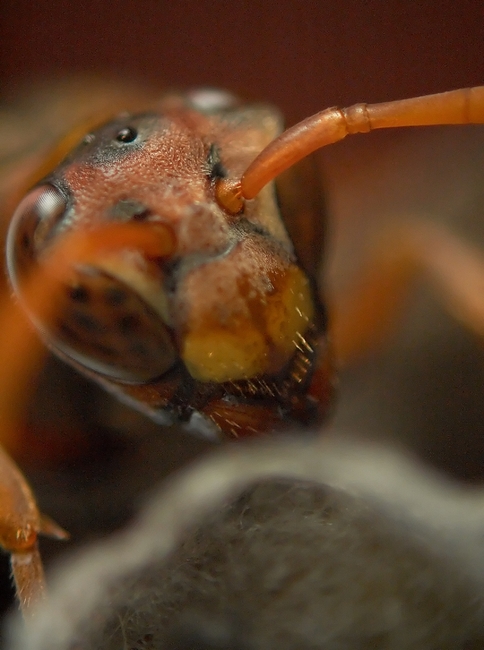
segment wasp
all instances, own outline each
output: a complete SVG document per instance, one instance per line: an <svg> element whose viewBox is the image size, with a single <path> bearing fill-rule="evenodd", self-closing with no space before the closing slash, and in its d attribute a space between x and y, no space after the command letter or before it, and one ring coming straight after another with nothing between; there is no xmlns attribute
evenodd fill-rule
<svg viewBox="0 0 484 650"><path fill-rule="evenodd" d="M229 93L211 90L167 94L140 113L123 113L84 134L75 148L25 195L13 214L6 244L7 267L11 286L45 343L58 357L164 426L176 422L208 438L226 439L277 431L290 426L312 431L327 419L334 390L334 366L326 315L316 281L323 238L323 202L308 155L349 135L389 127L484 123L484 86L402 101L327 109L284 132L280 113L270 106L246 105ZM63 537L65 532L38 512L33 495L12 461L4 456L1 489L5 495L0 512L0 543L10 553L20 600L25 612L44 591L41 563L36 544L38 532ZM426 265L453 299L460 319L476 324L471 304L476 295L464 287L482 271L473 254L442 231L422 226L403 232L391 258L380 262L385 276L398 279ZM373 329L375 320L361 319L368 295L346 312L347 334L333 327L336 355L344 356L345 340L363 338ZM447 270L449 258L462 261L459 283ZM9 325L12 336L24 336ZM422 253L429 244L433 254Z"/></svg>

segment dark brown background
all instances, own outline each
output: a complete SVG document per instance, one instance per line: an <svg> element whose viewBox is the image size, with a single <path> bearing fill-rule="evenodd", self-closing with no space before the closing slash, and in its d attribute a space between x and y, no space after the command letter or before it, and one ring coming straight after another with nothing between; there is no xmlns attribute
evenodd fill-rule
<svg viewBox="0 0 484 650"><path fill-rule="evenodd" d="M208 84L232 88L276 102L293 118L299 118L328 105L391 99L484 83L484 6L481 0L442 1L434 0L412 3L396 0L296 0L229 2L214 0L183 1L171 0L80 0L73 2L58 0L3 0L1 4L0 52L1 56L0 82L3 89L42 76L77 71L109 71L128 78L141 78L179 85Z"/></svg>

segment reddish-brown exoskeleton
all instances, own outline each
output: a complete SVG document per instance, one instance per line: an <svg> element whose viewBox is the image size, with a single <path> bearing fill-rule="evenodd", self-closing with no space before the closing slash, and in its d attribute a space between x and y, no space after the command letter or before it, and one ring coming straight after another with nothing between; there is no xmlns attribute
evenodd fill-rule
<svg viewBox="0 0 484 650"><path fill-rule="evenodd" d="M327 359L322 308L314 288L314 252L321 249L319 238L308 256L297 256L279 211L287 213L286 224L292 219L293 238L304 228L300 215L309 221L318 237L323 219L317 193L310 197L305 186L298 185L299 196L278 197L270 186L235 216L217 202L217 187L221 179L239 176L260 151L281 132L281 119L275 109L244 105L226 93L204 92L168 96L159 102L156 112L122 116L86 136L77 149L27 196L17 210L10 229L8 264L15 289L20 275L47 254L62 233L113 223L133 221L164 227L172 246L164 258L148 259L135 250L109 255L95 267L78 268L66 287L56 324L40 328L54 351L122 397L134 403L165 425L177 420L214 438L235 437L279 429L292 423L315 424L323 418L329 398L331 380ZM288 207L289 199L300 209Z"/></svg>
<svg viewBox="0 0 484 650"><path fill-rule="evenodd" d="M322 242L322 205L312 177L311 166L292 167L314 150L351 134L386 127L484 122L484 87L373 106L359 105L346 110L328 109L282 134L280 115L273 108L241 105L233 96L213 90L167 95L146 113L124 114L85 136L77 148L20 202L12 221L7 244L8 271L14 288L49 347L64 360L161 423L181 422L210 437L227 438L278 430L289 424L315 428L326 416L332 392L332 366L328 349L324 311L314 284ZM0 514L0 543L18 558L36 548L35 536L45 528L20 474L7 460L0 485L8 495L26 494L25 499L5 499ZM443 234L428 230L423 235L434 242L435 259L429 264L451 293L463 294L442 271L442 259L459 251ZM42 592L38 555L27 572L16 572L17 586L25 607L35 591ZM422 261L418 244L410 235L397 252L395 266L417 267ZM39 300L40 287L51 292Z"/></svg>

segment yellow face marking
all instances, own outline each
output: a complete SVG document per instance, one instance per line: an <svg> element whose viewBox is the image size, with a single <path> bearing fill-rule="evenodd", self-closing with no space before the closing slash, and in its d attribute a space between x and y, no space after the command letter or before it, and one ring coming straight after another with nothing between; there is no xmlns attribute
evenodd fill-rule
<svg viewBox="0 0 484 650"><path fill-rule="evenodd" d="M295 265L291 265L288 269L281 287L273 296L269 297L266 313L266 330L269 338L286 363L295 350L299 336L303 336L314 316L314 305L309 282L303 271Z"/></svg>
<svg viewBox="0 0 484 650"><path fill-rule="evenodd" d="M232 321L221 324L210 321L202 327L188 332L183 341L182 350L182 358L190 374L199 381L218 383L252 378L258 375L276 373L280 371L294 353L300 337L304 335L314 316L314 307L309 282L303 271L291 263L284 273L278 273L272 278L274 290L264 296L245 296L249 308L246 316L237 315Z"/></svg>

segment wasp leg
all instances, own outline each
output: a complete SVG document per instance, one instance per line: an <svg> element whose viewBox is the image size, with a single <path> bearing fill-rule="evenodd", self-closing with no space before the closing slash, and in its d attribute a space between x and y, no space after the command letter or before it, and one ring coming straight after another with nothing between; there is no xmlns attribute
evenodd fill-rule
<svg viewBox="0 0 484 650"><path fill-rule="evenodd" d="M10 557L13 578L15 583L16 593L23 616L27 618L31 616L35 605L44 599L46 595L44 570L37 543L35 543L30 549L20 552L12 552Z"/></svg>
<svg viewBox="0 0 484 650"><path fill-rule="evenodd" d="M423 275L433 285L448 312L467 328L479 336L484 338L484 255L479 249L458 239L455 235L442 226L424 223L415 223L400 226L385 235L374 250L371 263L360 273L358 283L343 296L334 296L330 309L332 316L331 329L336 358L343 365L353 360L380 341L396 320L402 308L413 278Z"/></svg>
<svg viewBox="0 0 484 650"><path fill-rule="evenodd" d="M417 270L414 261L408 254L407 247L401 246L401 240L397 240L397 245L382 243L376 246L364 268L359 273L357 281L347 290L328 297L330 321L329 329L335 357L339 365L345 365L353 361L378 344L392 328L398 316L414 276Z"/></svg>
<svg viewBox="0 0 484 650"><path fill-rule="evenodd" d="M484 337L484 254L480 249L467 242L462 241L443 227L438 227L431 224L422 224L415 227L408 238L412 240L412 244L415 256L421 268L440 296L447 310L454 318L479 337Z"/></svg>
<svg viewBox="0 0 484 650"><path fill-rule="evenodd" d="M30 616L33 606L45 596L45 584L43 568L37 546L37 537L39 533L65 539L68 534L40 514L32 491L22 473L1 445L0 448L0 546L11 555L12 572L21 609L24 616ZM2 361L4 374L0 377L0 440L10 448L14 450L18 447L17 424L23 393L32 371L41 356L41 345L16 305L6 303L0 310L0 329L4 337L0 344L0 357Z"/></svg>
<svg viewBox="0 0 484 650"><path fill-rule="evenodd" d="M21 472L4 450L0 447L0 545L11 554L12 572L21 609L24 616L30 616L32 608L37 602L45 597L45 584L43 568L37 546L37 535L40 533L61 539L67 537L67 533L48 518L40 514L31 490Z"/></svg>

